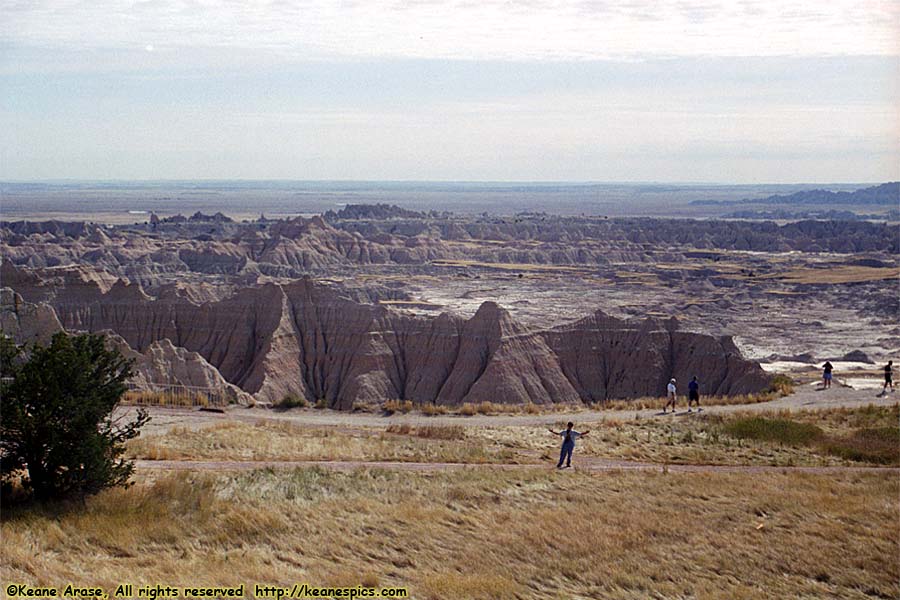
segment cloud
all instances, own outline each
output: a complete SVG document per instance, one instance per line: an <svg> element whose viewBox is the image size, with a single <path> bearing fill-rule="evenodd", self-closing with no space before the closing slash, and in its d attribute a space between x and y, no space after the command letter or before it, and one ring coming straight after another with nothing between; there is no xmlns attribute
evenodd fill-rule
<svg viewBox="0 0 900 600"><path fill-rule="evenodd" d="M550 0L511 3L499 0L378 2L289 1L155 0L128 3L97 0L36 0L0 3L0 43L7 48L83 49L232 50L273 54L288 60L378 58L410 58L482 60L540 60L623 59L687 56L767 56L900 55L900 2L878 0L770 1L659 0L654 2L589 0L578 3Z"/></svg>

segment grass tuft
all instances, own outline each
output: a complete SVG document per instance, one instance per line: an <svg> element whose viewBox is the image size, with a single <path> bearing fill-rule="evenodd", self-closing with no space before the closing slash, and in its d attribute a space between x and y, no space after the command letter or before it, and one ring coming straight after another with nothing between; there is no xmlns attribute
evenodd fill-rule
<svg viewBox="0 0 900 600"><path fill-rule="evenodd" d="M474 404L470 403L465 403L460 406L458 410L458 414L464 416L473 416L478 413L477 408Z"/></svg>
<svg viewBox="0 0 900 600"><path fill-rule="evenodd" d="M421 408L421 412L426 416L433 416L446 414L448 412L446 407L442 405L432 404L424 404Z"/></svg>
<svg viewBox="0 0 900 600"><path fill-rule="evenodd" d="M413 410L414 406L412 401L408 400L403 401L397 400L388 400L383 405L383 411L389 415L398 412L403 413L407 413Z"/></svg>
<svg viewBox="0 0 900 600"><path fill-rule="evenodd" d="M794 380L785 374L775 374L772 378L768 391L771 394L775 394L779 397L787 396L794 392Z"/></svg>

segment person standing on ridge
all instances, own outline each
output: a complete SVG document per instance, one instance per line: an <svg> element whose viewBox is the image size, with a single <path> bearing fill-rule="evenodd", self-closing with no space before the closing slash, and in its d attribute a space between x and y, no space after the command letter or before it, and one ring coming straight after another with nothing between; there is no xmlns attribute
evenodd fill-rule
<svg viewBox="0 0 900 600"><path fill-rule="evenodd" d="M833 377L832 370L833 372L833 365L827 361L823 366L823 389L830 389Z"/></svg>
<svg viewBox="0 0 900 600"><path fill-rule="evenodd" d="M884 383L882 395L886 394L889 386L893 394L894 389L892 379L892 367L893 363L890 359L884 368Z"/></svg>
<svg viewBox="0 0 900 600"><path fill-rule="evenodd" d="M670 404L672 405L672 413L674 414L676 410L676 402L677 398L676 389L676 378L671 378L667 386L667 402L663 410L664 415L667 409Z"/></svg>
<svg viewBox="0 0 900 600"><path fill-rule="evenodd" d="M565 460L565 468L571 467L571 460L575 445L575 440L579 437L587 435L590 431L578 432L573 429L574 423L568 422L566 430L557 432L552 429L548 429L552 434L562 436L563 442L561 449L559 461L557 465L557 469L563 468L563 463Z"/></svg>
<svg viewBox="0 0 900 600"><path fill-rule="evenodd" d="M693 376L692 380L688 384L689 393L688 412L692 412L691 407L693 402L696 402L699 413L700 409L700 404L699 383L696 376Z"/></svg>

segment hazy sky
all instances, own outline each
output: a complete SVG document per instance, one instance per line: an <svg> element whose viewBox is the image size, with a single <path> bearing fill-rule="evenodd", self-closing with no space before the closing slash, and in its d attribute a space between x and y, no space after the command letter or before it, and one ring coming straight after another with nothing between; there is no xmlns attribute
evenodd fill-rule
<svg viewBox="0 0 900 600"><path fill-rule="evenodd" d="M459 2L215 1L0 0L0 179L81 178L85 179L226 178L445 180L557 180L761 182L873 182L900 179L900 1L587 1L580 2L469 0Z"/></svg>

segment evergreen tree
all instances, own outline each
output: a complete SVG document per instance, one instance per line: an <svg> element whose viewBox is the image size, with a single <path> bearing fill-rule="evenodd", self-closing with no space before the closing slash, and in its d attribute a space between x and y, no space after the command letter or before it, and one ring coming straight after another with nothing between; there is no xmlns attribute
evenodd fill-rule
<svg viewBox="0 0 900 600"><path fill-rule="evenodd" d="M0 339L0 476L5 483L21 475L24 488L39 500L86 497L108 487L127 485L134 468L132 463L122 458L125 441L136 436L150 418L142 409L131 422L119 423L112 420L112 414L126 390L126 382L131 375L131 363L116 350L106 348L103 336L89 334L73 336L58 332L47 347L36 345L24 353L7 338Z"/></svg>

